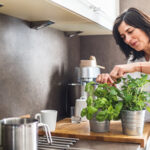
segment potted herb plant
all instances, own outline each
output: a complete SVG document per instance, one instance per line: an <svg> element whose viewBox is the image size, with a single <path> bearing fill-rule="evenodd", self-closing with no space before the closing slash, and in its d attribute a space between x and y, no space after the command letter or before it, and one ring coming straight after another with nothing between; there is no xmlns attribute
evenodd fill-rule
<svg viewBox="0 0 150 150"><path fill-rule="evenodd" d="M145 110L146 108L149 112L150 110L150 108L146 104L150 102L149 99L149 93L143 91L143 88L146 83L150 82L147 78L149 76L145 75L141 75L141 77L139 78L133 78L129 75L125 78L123 78L121 79L123 84L122 84L121 88L120 93L122 100L123 104L121 112L121 117L123 133L129 135L142 135L143 133L144 122L145 114Z"/></svg>
<svg viewBox="0 0 150 150"><path fill-rule="evenodd" d="M82 117L87 116L85 117L89 120L90 126L90 130L94 132L105 132L109 131L110 121L111 120L118 119L119 117L120 112L122 108L122 103L118 98L118 94L120 94L119 90L116 87L108 85L109 84L98 84L98 85L93 82L90 82L86 84L85 90L88 94L89 95L86 101L87 105L88 106L83 109L82 108L81 115Z"/></svg>

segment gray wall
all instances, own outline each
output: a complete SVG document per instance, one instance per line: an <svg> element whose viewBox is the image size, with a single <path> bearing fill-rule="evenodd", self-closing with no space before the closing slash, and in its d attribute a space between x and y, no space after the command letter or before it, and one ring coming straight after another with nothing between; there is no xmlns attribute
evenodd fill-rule
<svg viewBox="0 0 150 150"><path fill-rule="evenodd" d="M130 7L134 7L142 10L143 11L144 11L149 14L150 14L150 1L148 0L120 0L120 10L121 12Z"/></svg>
<svg viewBox="0 0 150 150"><path fill-rule="evenodd" d="M72 80L72 74L67 72L72 72L72 68L79 62L80 54L79 47L80 43L79 38L75 38L69 39L65 37L63 32L48 27L40 30L31 29L24 21L11 17L1 14L0 17L0 118L14 116L19 116L24 114L29 113L33 115L42 109L54 109L58 110L59 114L58 119L65 115L65 106L66 84ZM75 59L71 58L75 55ZM69 64L71 60L72 64Z"/></svg>
<svg viewBox="0 0 150 150"><path fill-rule="evenodd" d="M104 73L110 72L112 68L115 64L125 63L126 61L126 60L124 56L118 47L115 43L114 39L113 39L112 35L104 35L102 36L93 36L81 37L80 41L81 47L81 51L80 56L81 54L81 59L88 59L90 55L92 55L96 56L97 62L97 64L104 66L107 69L103 70L101 68L101 72Z"/></svg>
<svg viewBox="0 0 150 150"><path fill-rule="evenodd" d="M79 65L79 59L88 59L90 55L95 55L97 59L98 64L106 67L106 69L101 72L108 72L112 69L115 64L126 63L125 57L116 45L112 35L90 36L84 36L80 38L77 37L68 39L70 38L65 37L63 32L50 28L45 28L40 30L36 30L29 28L25 22L21 20L1 14L0 17L0 119L4 117L13 116L19 116L24 114L29 113L33 115L42 109L57 109L59 112L59 118L62 118L65 114L65 99L66 85L74 80L74 67ZM120 7L121 12L125 9L129 7L137 7L144 10L150 14L150 0L120 0Z"/></svg>
<svg viewBox="0 0 150 150"><path fill-rule="evenodd" d="M106 68L105 70L101 70L102 73L110 72L114 65L119 64L126 63L127 60L126 59L124 55L120 50L118 46L116 46L115 42L112 35L100 35L98 36L91 36L81 37L81 54L80 52L81 59L88 59L90 55L95 55L97 59L98 64L100 65L104 65ZM150 1L148 0L120 0L120 12L121 12L130 7L135 7L140 9L144 11L149 14L150 14Z"/></svg>

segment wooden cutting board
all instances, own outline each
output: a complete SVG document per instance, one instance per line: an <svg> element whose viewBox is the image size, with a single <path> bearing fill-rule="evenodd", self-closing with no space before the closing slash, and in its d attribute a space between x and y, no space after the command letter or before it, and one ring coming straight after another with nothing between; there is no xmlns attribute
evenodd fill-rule
<svg viewBox="0 0 150 150"><path fill-rule="evenodd" d="M81 139L93 140L97 140L111 142L115 142L132 143L137 143L141 145L141 147L145 147L146 144L149 136L150 134L150 123L145 123L143 136L130 136L124 135L122 134L121 121L111 121L110 127L110 131L106 133L99 133L91 132L89 126L89 121L83 122L76 124L71 123L71 122L70 118L65 118L65 119L58 121L56 126L56 130L53 132L52 133L53 136L73 137Z"/></svg>

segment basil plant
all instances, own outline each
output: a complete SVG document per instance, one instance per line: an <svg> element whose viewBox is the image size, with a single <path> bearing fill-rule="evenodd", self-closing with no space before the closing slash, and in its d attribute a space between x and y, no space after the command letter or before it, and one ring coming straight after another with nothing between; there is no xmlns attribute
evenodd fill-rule
<svg viewBox="0 0 150 150"><path fill-rule="evenodd" d="M98 84L96 90L95 87L95 82L90 82L86 84L85 90L88 94L89 95L86 101L87 105L87 107L83 109L82 108L81 115L82 117L86 116L87 119L90 120L94 117L96 117L96 120L102 122L100 121L109 120L114 120L119 119L120 112L123 106L122 100L121 102L119 99L120 92L116 87L105 84Z"/></svg>

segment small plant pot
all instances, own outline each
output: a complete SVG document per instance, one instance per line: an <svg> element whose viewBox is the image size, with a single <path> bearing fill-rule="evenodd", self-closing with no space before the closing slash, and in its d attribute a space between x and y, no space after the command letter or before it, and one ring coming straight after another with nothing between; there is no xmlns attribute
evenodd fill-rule
<svg viewBox="0 0 150 150"><path fill-rule="evenodd" d="M145 114L145 110L139 111L134 111L122 110L121 112L121 116L122 128L123 134L134 136L141 136L143 134L144 122Z"/></svg>
<svg viewBox="0 0 150 150"><path fill-rule="evenodd" d="M111 122L107 120L100 122L95 119L92 119L89 121L90 125L90 131L97 132L109 132L110 123Z"/></svg>

